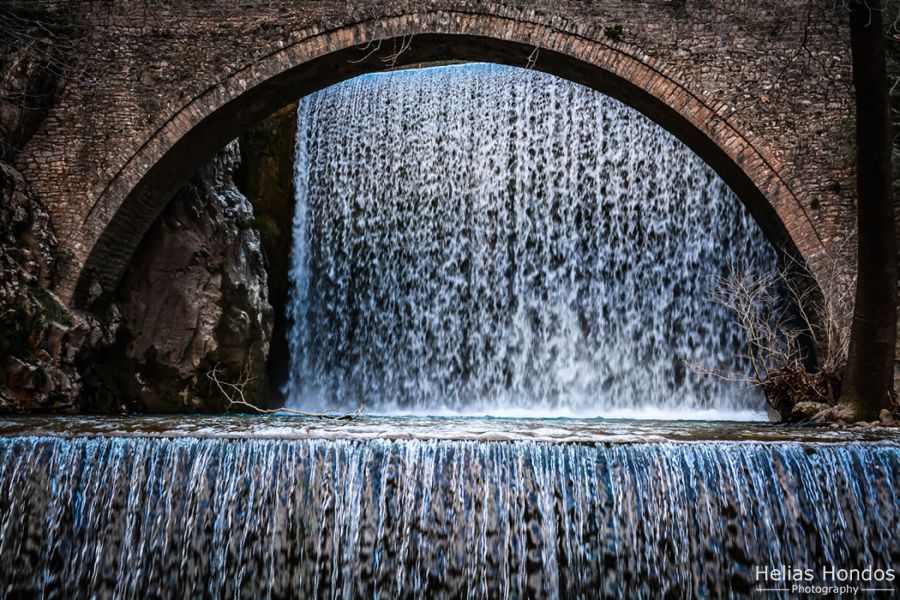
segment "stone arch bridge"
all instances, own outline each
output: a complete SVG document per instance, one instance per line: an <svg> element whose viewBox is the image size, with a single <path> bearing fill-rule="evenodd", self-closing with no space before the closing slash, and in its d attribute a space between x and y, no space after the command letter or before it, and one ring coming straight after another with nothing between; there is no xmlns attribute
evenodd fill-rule
<svg viewBox="0 0 900 600"><path fill-rule="evenodd" d="M20 155L17 164L48 209L61 246L73 259L57 291L64 300L80 307L115 287L145 232L181 184L216 151L242 131L302 95L361 73L438 60L488 61L535 68L590 86L632 105L678 136L716 169L750 209L774 243L804 258L818 274L841 245L855 221L852 164L853 107L848 30L843 16L832 13L832 0L547 0L533 4L471 0L438 0L374 2L267 0L122 0L115 2L72 2L65 4L79 33L77 69L39 130Z"/></svg>

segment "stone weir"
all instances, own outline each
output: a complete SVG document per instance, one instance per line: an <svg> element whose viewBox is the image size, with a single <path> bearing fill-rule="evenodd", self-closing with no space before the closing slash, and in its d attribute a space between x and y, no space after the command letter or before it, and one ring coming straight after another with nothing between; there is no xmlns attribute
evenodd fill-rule
<svg viewBox="0 0 900 600"><path fill-rule="evenodd" d="M568 428L564 422L533 422L513 427L501 422L448 420L430 423L436 432L457 430L443 439L400 439L402 431L423 432L423 423L366 419L343 426L309 419L233 419L235 423L145 421L106 424L108 434L79 436L62 438L53 431L79 432L78 421L47 421L24 436L23 422L0 422L0 427L0 547L0 596L96 594L101 597L416 597L750 597L758 588L787 588L773 594L788 597L792 585L766 585L773 569L811 569L815 577L802 585L895 589L887 575L898 559L900 448L895 440L818 430L806 433L759 426L705 426L688 442L688 425L638 426L597 421ZM228 439L242 422L252 437ZM561 429L582 437L577 442L559 442ZM829 567L833 581L820 579Z"/></svg>

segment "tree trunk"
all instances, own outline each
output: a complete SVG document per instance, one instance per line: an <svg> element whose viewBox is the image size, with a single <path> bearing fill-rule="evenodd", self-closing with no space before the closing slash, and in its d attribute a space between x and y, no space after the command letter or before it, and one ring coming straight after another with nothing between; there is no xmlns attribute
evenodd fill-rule
<svg viewBox="0 0 900 600"><path fill-rule="evenodd" d="M880 0L852 0L850 4L850 22L854 85L856 92L856 116L858 217L858 278L847 366L840 403L849 408L854 420L870 420L878 417L880 409L889 407L891 402L897 319L897 284L896 237L891 182L891 121Z"/></svg>

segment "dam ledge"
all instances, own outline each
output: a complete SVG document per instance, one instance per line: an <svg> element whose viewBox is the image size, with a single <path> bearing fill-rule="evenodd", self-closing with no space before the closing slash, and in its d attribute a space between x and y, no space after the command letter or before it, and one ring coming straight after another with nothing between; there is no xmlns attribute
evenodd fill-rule
<svg viewBox="0 0 900 600"><path fill-rule="evenodd" d="M230 415L162 416L9 416L0 418L0 438L22 437L79 438L123 438L257 440L313 440L359 442L383 441L458 442L532 442L548 444L688 444L692 443L753 444L846 444L861 443L900 447L900 428L868 425L868 426L837 428L824 424L788 425L768 422L615 419L601 418L565 418L392 416L364 415L345 420L282 414L270 415L234 414Z"/></svg>

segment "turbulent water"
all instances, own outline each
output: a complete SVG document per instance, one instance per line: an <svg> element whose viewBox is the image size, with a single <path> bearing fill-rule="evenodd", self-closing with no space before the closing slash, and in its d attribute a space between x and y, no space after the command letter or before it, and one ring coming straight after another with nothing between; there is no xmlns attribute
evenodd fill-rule
<svg viewBox="0 0 900 600"><path fill-rule="evenodd" d="M879 444L717 443L557 444L529 441L512 442L347 440L262 440L0 437L0 597L146 597L349 598L702 597L749 596L758 585L753 566L889 568L900 561L900 503L897 496L900 448Z"/></svg>
<svg viewBox="0 0 900 600"><path fill-rule="evenodd" d="M742 337L732 317L707 299L713 278L738 259L761 271L773 267L776 257L756 223L719 177L679 141L632 109L597 92L545 74L510 67L467 65L363 76L334 86L300 100L295 177L297 195L290 342L293 366L288 389L293 406L325 408L366 406L376 412L502 412L511 408L557 414L612 414L623 409L760 409L760 395L690 371L685 360L709 367L737 366Z"/></svg>

